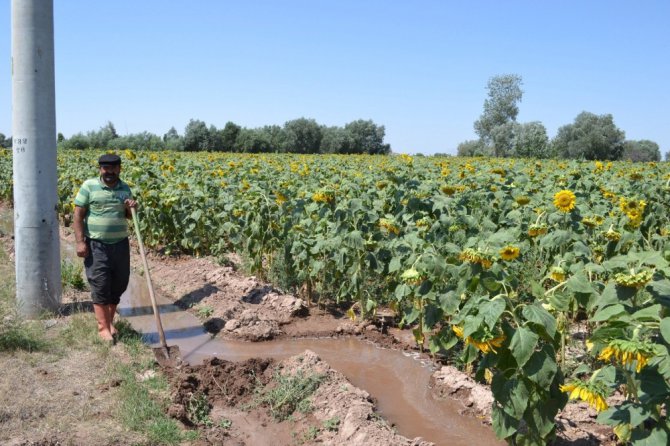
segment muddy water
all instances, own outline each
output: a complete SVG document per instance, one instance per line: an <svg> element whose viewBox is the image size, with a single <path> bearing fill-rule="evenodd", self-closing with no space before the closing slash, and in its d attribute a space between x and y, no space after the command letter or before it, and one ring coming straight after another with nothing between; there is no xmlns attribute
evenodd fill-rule
<svg viewBox="0 0 670 446"><path fill-rule="evenodd" d="M215 339L202 328L201 321L158 296L161 317L168 345L178 345L184 359L191 364L199 364L205 357L212 356L235 361L255 357L270 357L281 359L301 353L307 349L312 350L335 369L344 374L354 385L367 391L377 400L377 406L381 414L396 426L399 433L409 438L422 437L439 445L485 445L502 444L496 440L490 428L481 425L477 419L458 415L459 404L446 401L438 401L431 396L428 382L432 371L430 365L398 351L380 348L354 338L282 340L256 343ZM159 342L144 278L133 276L118 311L154 346Z"/></svg>

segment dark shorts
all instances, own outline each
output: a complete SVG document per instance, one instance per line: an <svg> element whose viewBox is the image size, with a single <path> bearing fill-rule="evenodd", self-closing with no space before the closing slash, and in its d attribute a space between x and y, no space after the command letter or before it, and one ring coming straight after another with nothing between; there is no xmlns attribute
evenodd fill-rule
<svg viewBox="0 0 670 446"><path fill-rule="evenodd" d="M129 242L127 238L119 242L112 244L108 244L95 240L88 239L89 254L84 260L86 276L91 289L92 303L105 305L112 304L118 304L121 296L128 286L130 270L130 261Z"/></svg>

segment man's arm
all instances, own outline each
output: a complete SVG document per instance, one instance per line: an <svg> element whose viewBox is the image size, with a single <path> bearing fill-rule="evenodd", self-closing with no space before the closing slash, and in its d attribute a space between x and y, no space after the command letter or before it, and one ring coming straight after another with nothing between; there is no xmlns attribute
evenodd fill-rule
<svg viewBox="0 0 670 446"><path fill-rule="evenodd" d="M87 211L85 207L75 206L74 215L74 219L73 223L76 241L76 250L77 256L84 258L88 256L88 247L86 243L84 232L84 221Z"/></svg>

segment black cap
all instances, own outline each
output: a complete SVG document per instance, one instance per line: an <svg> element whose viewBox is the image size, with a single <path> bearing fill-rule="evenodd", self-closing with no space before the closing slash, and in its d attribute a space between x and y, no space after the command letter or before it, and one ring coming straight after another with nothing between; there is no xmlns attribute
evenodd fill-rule
<svg viewBox="0 0 670 446"><path fill-rule="evenodd" d="M99 158L98 162L99 166L107 165L110 166L119 165L121 164L121 160L119 156L115 154L104 154Z"/></svg>

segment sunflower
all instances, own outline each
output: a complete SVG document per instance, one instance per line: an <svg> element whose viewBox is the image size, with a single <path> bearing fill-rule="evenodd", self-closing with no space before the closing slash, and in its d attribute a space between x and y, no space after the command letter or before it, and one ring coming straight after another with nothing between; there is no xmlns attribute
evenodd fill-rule
<svg viewBox="0 0 670 446"><path fill-rule="evenodd" d="M559 211L567 213L574 209L576 200L575 194L569 190L561 190L555 194L553 202L556 207Z"/></svg>
<svg viewBox="0 0 670 446"><path fill-rule="evenodd" d="M631 220L640 219L644 211L647 203L643 200L628 199L621 197L620 199L619 206L622 212L626 214Z"/></svg>
<svg viewBox="0 0 670 446"><path fill-rule="evenodd" d="M599 360L608 361L612 359L624 367L630 367L635 361L635 371L639 374L641 370L655 354L654 347L650 343L637 340L632 340L616 339L611 341L600 353L598 357Z"/></svg>
<svg viewBox="0 0 670 446"><path fill-rule="evenodd" d="M560 386L559 389L563 392L569 393L569 399L580 399L586 402L599 412L607 409L608 405L605 399L606 395L606 388L603 384L590 383L577 380Z"/></svg>
<svg viewBox="0 0 670 446"><path fill-rule="evenodd" d="M650 282L653 276L653 272L648 270L644 270L637 273L626 274L624 273L617 273L614 277L616 284L622 287L633 288L639 289L645 286L649 282Z"/></svg>
<svg viewBox="0 0 670 446"><path fill-rule="evenodd" d="M485 270L491 267L493 263L491 256L473 249L471 248L467 248L459 254L459 258L461 261L468 262L474 264L480 264Z"/></svg>
<svg viewBox="0 0 670 446"><path fill-rule="evenodd" d="M553 281L558 282L562 282L566 280L567 275L565 271L562 267L558 266L555 266L551 268L550 277Z"/></svg>
<svg viewBox="0 0 670 446"><path fill-rule="evenodd" d="M453 195L456 191L458 189L454 186L450 185L445 185L440 188L440 189L443 193L449 196Z"/></svg>
<svg viewBox="0 0 670 446"><path fill-rule="evenodd" d="M401 273L401 280L405 283L411 285L420 285L424 279L421 273L419 273L415 268L411 268Z"/></svg>
<svg viewBox="0 0 670 446"><path fill-rule="evenodd" d="M279 191L275 191L275 197L276 195L275 202L278 203L276 204L280 206L287 201L287 197L282 193Z"/></svg>
<svg viewBox="0 0 670 446"><path fill-rule="evenodd" d="M604 232L603 235L607 240L612 241L619 241L621 237L621 235L622 234L610 227L607 232Z"/></svg>
<svg viewBox="0 0 670 446"><path fill-rule="evenodd" d="M509 245L500 250L499 254L502 259L508 261L514 260L519 257L520 253L520 249L518 247Z"/></svg>
<svg viewBox="0 0 670 446"><path fill-rule="evenodd" d="M484 336L481 340L477 340L469 336L465 339L465 345L469 344L472 345L483 353L496 352L495 348L500 348L507 337L504 335L496 336L488 334ZM463 338L464 331L462 327L456 325L452 325L452 330L458 338Z"/></svg>
<svg viewBox="0 0 670 446"><path fill-rule="evenodd" d="M399 234L400 230L393 220L385 218L380 218L379 222L379 226L390 233L397 235Z"/></svg>
<svg viewBox="0 0 670 446"><path fill-rule="evenodd" d="M547 226L543 224L531 224L529 227L528 231L528 235L531 237L537 237L537 236L546 234L548 230Z"/></svg>
<svg viewBox="0 0 670 446"><path fill-rule="evenodd" d="M594 217L586 217L582 219L582 224L587 227L589 228L593 228L600 225L604 222L604 218L601 216L596 216Z"/></svg>
<svg viewBox="0 0 670 446"><path fill-rule="evenodd" d="M526 196L520 196L515 199L515 200L518 205L522 206L528 204L530 201L530 197Z"/></svg>
<svg viewBox="0 0 670 446"><path fill-rule="evenodd" d="M313 194L311 198L314 202L321 203L331 203L335 200L335 196L333 192L331 191L327 191L323 190L325 191L319 191Z"/></svg>

